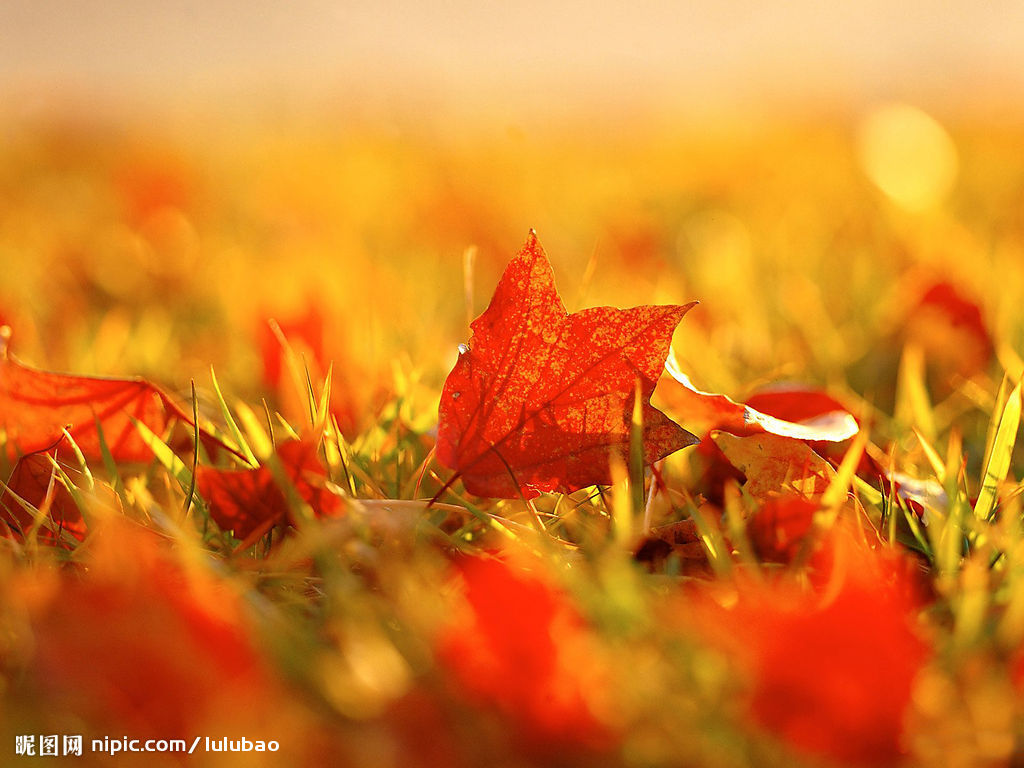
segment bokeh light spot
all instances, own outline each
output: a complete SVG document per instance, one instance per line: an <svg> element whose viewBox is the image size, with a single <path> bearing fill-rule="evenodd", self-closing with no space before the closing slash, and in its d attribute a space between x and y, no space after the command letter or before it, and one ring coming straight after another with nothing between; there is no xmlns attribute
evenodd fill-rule
<svg viewBox="0 0 1024 768"><path fill-rule="evenodd" d="M940 123L921 109L907 104L888 104L874 109L861 122L858 139L860 164L868 177L894 203L908 211L922 211L936 208L948 197L957 176L958 156L954 142Z"/></svg>

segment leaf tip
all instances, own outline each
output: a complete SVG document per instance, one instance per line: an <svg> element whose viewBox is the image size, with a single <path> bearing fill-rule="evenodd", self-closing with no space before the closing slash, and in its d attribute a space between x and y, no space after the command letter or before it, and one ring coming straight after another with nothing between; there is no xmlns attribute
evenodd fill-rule
<svg viewBox="0 0 1024 768"><path fill-rule="evenodd" d="M676 322L677 326L689 312L692 309L699 304L699 301L694 300L685 304L679 305L673 305L673 314L677 317Z"/></svg>
<svg viewBox="0 0 1024 768"><path fill-rule="evenodd" d="M536 230L531 227L528 232L526 240L521 253L544 254L544 250L540 243Z"/></svg>

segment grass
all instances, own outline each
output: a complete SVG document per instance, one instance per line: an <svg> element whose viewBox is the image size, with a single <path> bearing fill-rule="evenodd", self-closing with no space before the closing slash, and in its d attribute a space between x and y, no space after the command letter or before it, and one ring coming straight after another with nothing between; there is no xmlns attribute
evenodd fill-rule
<svg viewBox="0 0 1024 768"><path fill-rule="evenodd" d="M899 719L901 759L917 765L992 765L1018 754L1024 723L1019 665L1024 629L1020 422L1024 230L1018 217L1021 125L995 132L966 118L946 122L958 152L959 181L948 195L920 211L887 197L858 157L852 117L766 125L756 135L727 128L701 135L627 125L622 136L536 131L486 137L410 130L396 136L358 127L279 135L257 130L186 138L49 125L15 125L0 153L0 195L15 202L0 221L0 316L14 327L15 354L47 369L144 376L180 391L241 458L180 455L139 424L157 459L146 467L54 463L51 491L25 541L0 541L0 742L7 751L18 733L276 738L281 753L238 757L239 765L803 765L886 762L814 748L752 717L751 669L703 635L693 584L751 577L766 590L780 571L812 572L760 560L746 528L765 500L727 483L720 508L709 508L695 449L683 450L642 475L634 452L613 485L528 501L471 498L433 456L441 382L504 266L531 226L541 234L569 307L701 301L675 333L674 353L699 386L741 400L761 384L797 378L841 397L863 424L862 436L840 455L814 524L826 530L850 515L887 550L906 552L932 595L910 619L930 648ZM571 607L554 607L553 700L534 713L532 699L473 694L438 649L453 622L473 637L450 562L502 548L525 554L530 572ZM194 484L195 465L267 466L287 495L294 526L268 528L243 541L220 529ZM313 438L344 515L320 519L294 490L272 447L290 436ZM945 279L978 306L994 346L984 355L967 323L913 310L923 289ZM708 574L694 575L692 552L676 546L657 568L634 559L642 532L692 518ZM66 487L91 532L82 543L57 530L64 547L45 543L54 488ZM556 719L576 689L612 737L610 745ZM528 652L480 635L481 653L488 643L531 670ZM881 484L856 473L863 453L889 473ZM88 765L131 762L86 750ZM125 519L156 534L153 542L117 525ZM191 755L187 764L226 764L217 755ZM147 765L178 764L172 756L146 755ZM507 611L527 616L536 607L511 602ZM506 687L518 691L515 662Z"/></svg>

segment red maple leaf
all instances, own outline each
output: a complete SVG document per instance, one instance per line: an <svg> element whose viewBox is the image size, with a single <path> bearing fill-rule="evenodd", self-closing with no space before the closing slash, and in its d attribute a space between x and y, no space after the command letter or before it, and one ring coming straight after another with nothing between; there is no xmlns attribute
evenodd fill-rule
<svg viewBox="0 0 1024 768"><path fill-rule="evenodd" d="M43 451L59 442L66 428L86 459L98 460L102 459L99 426L114 461L143 462L152 460L152 452L142 439L133 420L142 423L157 435L163 435L175 421L192 425L192 418L163 391L144 379L88 377L40 370L25 365L8 353L9 334L0 334L0 434L8 458ZM212 435L200 429L200 439L210 447L227 448Z"/></svg>
<svg viewBox="0 0 1024 768"><path fill-rule="evenodd" d="M471 324L473 335L444 384L439 410L438 457L443 464L457 471L470 493L494 497L536 496L543 491L569 492L589 485L610 483L610 458L628 455L631 421L637 381L642 405L644 461L649 464L698 440L648 403L664 365L675 327L693 304L626 308L596 307L569 315L556 291L552 268L532 231L522 251L508 264L486 311Z"/></svg>
<svg viewBox="0 0 1024 768"><path fill-rule="evenodd" d="M268 530L274 525L288 520L291 508L283 491L269 468L265 465L252 469L228 470L206 467L199 467L196 474L196 488L209 505L210 513L221 530L232 531L236 538L246 540L255 532ZM278 445L277 454L289 482L298 496L319 514L331 514L338 508L339 498L324 488L326 473L318 459L315 445L305 441L292 440Z"/></svg>

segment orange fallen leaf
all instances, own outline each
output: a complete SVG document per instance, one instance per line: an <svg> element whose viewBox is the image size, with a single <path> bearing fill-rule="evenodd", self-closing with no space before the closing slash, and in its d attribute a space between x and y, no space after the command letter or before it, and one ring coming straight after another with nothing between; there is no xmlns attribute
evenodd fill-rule
<svg viewBox="0 0 1024 768"><path fill-rule="evenodd" d="M793 493L810 498L819 496L826 491L836 473L831 465L819 456L805 442L773 434L757 434L746 437L739 437L723 432L714 432L711 438L734 467L746 476L745 490L754 498L765 499L777 493Z"/></svg>
<svg viewBox="0 0 1024 768"><path fill-rule="evenodd" d="M666 362L666 370L680 386L666 387L664 395L672 410L684 423L700 432L707 430L721 430L737 435L749 435L763 432L802 440L840 442L858 433L859 427L856 420L837 400L818 390L802 387L778 387L764 391L751 397L746 404L738 403L727 396L698 390L680 366L671 352Z"/></svg>
<svg viewBox="0 0 1024 768"><path fill-rule="evenodd" d="M0 432L8 458L44 451L61 440L65 427L87 460L100 460L102 456L98 424L111 455L117 462L144 462L152 459L153 454L140 435L133 421L139 421L157 435L163 435L171 425L178 422L193 426L192 418L162 390L144 379L86 377L40 370L26 365L15 359L8 351L10 335L0 332ZM211 434L200 428L199 436L209 448L229 448Z"/></svg>

